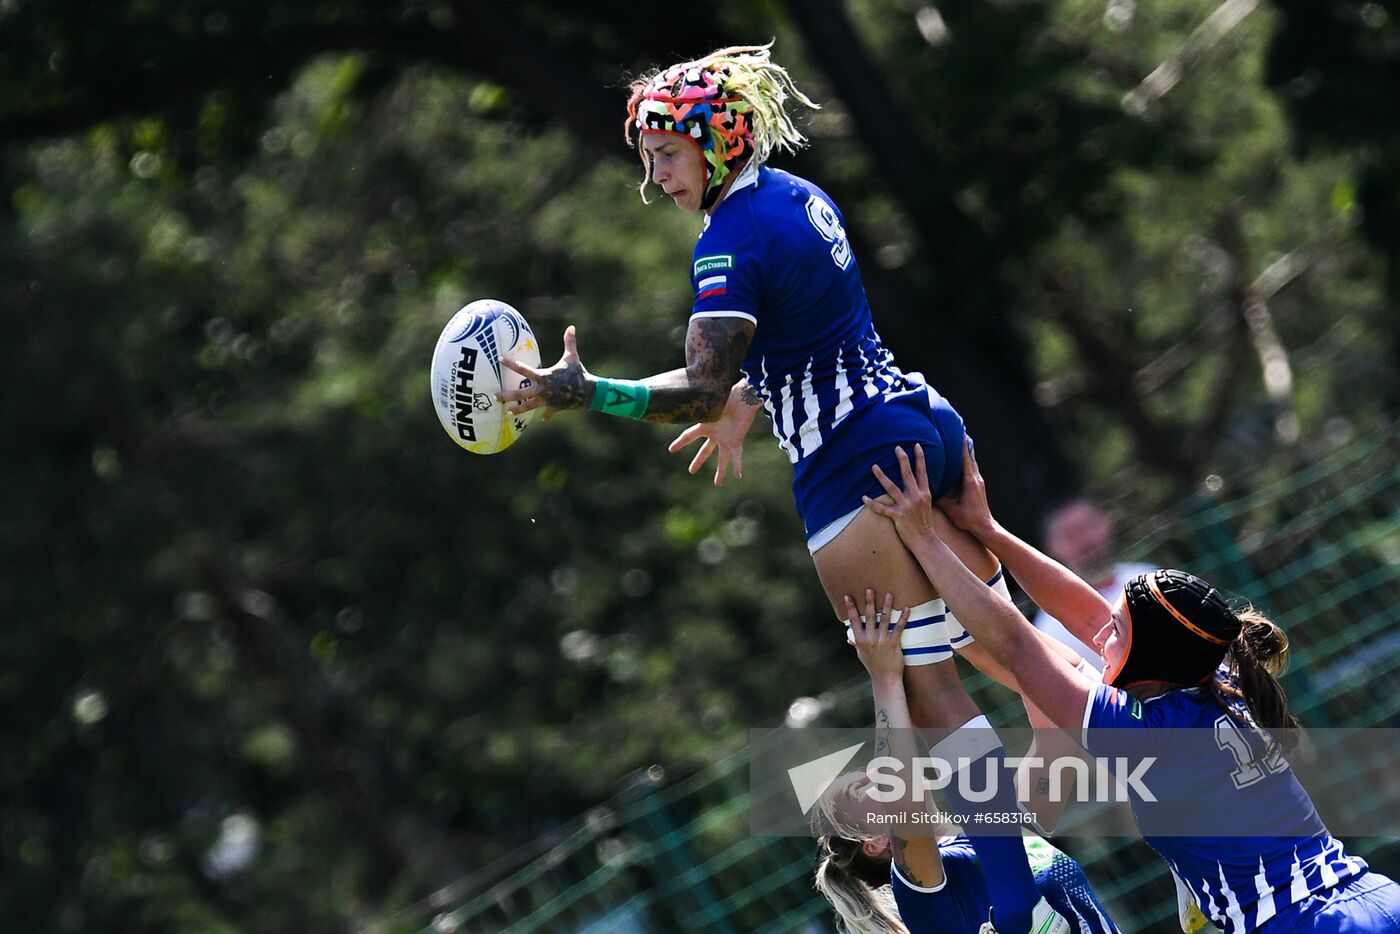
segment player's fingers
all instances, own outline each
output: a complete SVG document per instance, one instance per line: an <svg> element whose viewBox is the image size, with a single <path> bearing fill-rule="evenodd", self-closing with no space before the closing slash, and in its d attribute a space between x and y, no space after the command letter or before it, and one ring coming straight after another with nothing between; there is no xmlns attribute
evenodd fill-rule
<svg viewBox="0 0 1400 934"><path fill-rule="evenodd" d="M915 444L915 478L917 485L919 491L924 494L930 494L925 454L921 444Z"/></svg>
<svg viewBox="0 0 1400 934"><path fill-rule="evenodd" d="M560 410L552 407L547 407L541 417L543 421L551 421Z"/></svg>
<svg viewBox="0 0 1400 934"><path fill-rule="evenodd" d="M720 448L720 453L717 462L716 471L714 477L714 485L718 487L723 484L727 474L729 458L723 448Z"/></svg>
<svg viewBox="0 0 1400 934"><path fill-rule="evenodd" d="M545 402L537 396L535 396L517 403L507 409L508 413L513 416L517 416L541 407L545 407Z"/></svg>
<svg viewBox="0 0 1400 934"><path fill-rule="evenodd" d="M872 634L877 636L881 627L879 624L881 618L877 616L877 611L875 601L875 591L871 588L867 588L865 592L864 613L867 623L872 629Z"/></svg>
<svg viewBox="0 0 1400 934"><path fill-rule="evenodd" d="M938 504L941 508L944 503L955 505L963 503L969 490L973 489L976 483L976 479L973 475L973 466L969 459L970 455L967 445L964 445L962 454L961 473L955 485L950 489L939 499Z"/></svg>
<svg viewBox="0 0 1400 934"><path fill-rule="evenodd" d="M964 451L963 462L963 467L964 477L976 481L981 479L980 472L975 456L971 447L967 446Z"/></svg>
<svg viewBox="0 0 1400 934"><path fill-rule="evenodd" d="M877 612L881 622L879 629L882 644L887 645L891 644L891 638L894 621L893 616L893 594L886 591L881 607Z"/></svg>
<svg viewBox="0 0 1400 934"><path fill-rule="evenodd" d="M877 479L888 494L898 503L902 500L902 492L887 476L878 464L872 466L872 472Z"/></svg>
<svg viewBox="0 0 1400 934"><path fill-rule="evenodd" d="M905 491L911 491L917 489L917 484L913 472L911 463L907 454L901 446L896 446L896 456L899 461L902 485Z"/></svg>
<svg viewBox="0 0 1400 934"><path fill-rule="evenodd" d="M538 386L532 385L530 386L524 386L514 389L502 389L495 394L497 399L504 402L512 402L537 397L538 393Z"/></svg>
<svg viewBox="0 0 1400 934"><path fill-rule="evenodd" d="M519 374L527 377L533 380L539 380L542 375L541 371L509 358L502 358L502 364Z"/></svg>
<svg viewBox="0 0 1400 934"><path fill-rule="evenodd" d="M704 436L705 425L701 424L695 424L686 429L671 442L668 446L668 451L674 453L694 442L696 440Z"/></svg>
<svg viewBox="0 0 1400 934"><path fill-rule="evenodd" d="M901 641L904 631L909 620L909 606L902 609L894 611L898 618L891 632L891 636L897 643Z"/></svg>
<svg viewBox="0 0 1400 934"><path fill-rule="evenodd" d="M889 505L881 502L872 498L867 495L862 497L865 506L878 515L893 519L898 516L898 511L894 509Z"/></svg>
<svg viewBox="0 0 1400 934"><path fill-rule="evenodd" d="M696 474L712 454L716 446L714 440L710 438L706 438L704 443L695 455L687 471L692 474Z"/></svg>
<svg viewBox="0 0 1400 934"><path fill-rule="evenodd" d="M736 478L742 478L742 473L743 447L741 445L733 449L733 462L734 474Z"/></svg>
<svg viewBox="0 0 1400 934"><path fill-rule="evenodd" d="M859 642L864 634L864 624L851 595L845 595L844 598L847 620L851 628L854 640Z"/></svg>
<svg viewBox="0 0 1400 934"><path fill-rule="evenodd" d="M567 326L563 336L564 352L565 357L574 360L579 360L578 350L577 352L576 330L573 325Z"/></svg>

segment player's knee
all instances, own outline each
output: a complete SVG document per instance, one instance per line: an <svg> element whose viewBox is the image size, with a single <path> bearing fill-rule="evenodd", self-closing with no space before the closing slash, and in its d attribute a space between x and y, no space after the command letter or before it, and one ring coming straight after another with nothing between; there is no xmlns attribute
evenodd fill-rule
<svg viewBox="0 0 1400 934"><path fill-rule="evenodd" d="M995 572L993 576L987 579L988 586L996 593L1008 602L1011 602L1011 597L1004 569L998 564Z"/></svg>
<svg viewBox="0 0 1400 934"><path fill-rule="evenodd" d="M955 669L951 666L940 666L939 663L951 660L954 651L948 640L945 622L947 617L944 601L939 597L909 608L908 616L901 642L901 648L906 668L920 668L933 665L937 670L926 673L923 677L930 685L952 683L960 686Z"/></svg>
<svg viewBox="0 0 1400 934"><path fill-rule="evenodd" d="M946 622L948 615L942 598L934 598L907 609L907 620L901 640L901 650L907 674L917 670L916 682L927 691L962 690L955 666L939 664L952 660L954 647L950 644ZM854 642L849 623L846 624L846 637L849 644Z"/></svg>
<svg viewBox="0 0 1400 934"><path fill-rule="evenodd" d="M945 632L950 646L960 652L973 644L972 636L952 612L945 612ZM994 561L994 571L986 580L988 587L1006 601L1011 602L1009 589L1004 571L1000 565Z"/></svg>

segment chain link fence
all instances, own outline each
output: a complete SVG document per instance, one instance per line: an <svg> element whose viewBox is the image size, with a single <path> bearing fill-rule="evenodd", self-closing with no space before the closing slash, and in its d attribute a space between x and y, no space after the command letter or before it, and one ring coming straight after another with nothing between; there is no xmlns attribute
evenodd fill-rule
<svg viewBox="0 0 1400 934"><path fill-rule="evenodd" d="M833 914L811 886L816 850L809 840L752 838L748 832L748 754L743 738L715 749L708 762L681 776L656 767L632 776L617 796L500 864L489 867L374 925L373 934L421 931L425 934L559 932L574 934L657 934L676 931L828 934L836 929ZM1284 679L1295 713L1309 726L1368 727L1396 725L1400 718L1400 483L1400 436L1393 427L1336 446L1306 466L1260 466L1251 490L1228 490L1219 478L1209 478L1200 491L1159 516L1123 548L1123 557L1190 569L1270 613L1288 631L1293 647L1293 666ZM1140 840L1068 840L1065 847L1081 864L1125 932L1175 929L1175 891L1162 862ZM799 706L823 725L853 725L867 716L870 692L863 678ZM1009 692L966 667L968 688L995 725L1025 725L1020 702ZM1383 871L1400 869L1400 843L1368 838L1347 843Z"/></svg>

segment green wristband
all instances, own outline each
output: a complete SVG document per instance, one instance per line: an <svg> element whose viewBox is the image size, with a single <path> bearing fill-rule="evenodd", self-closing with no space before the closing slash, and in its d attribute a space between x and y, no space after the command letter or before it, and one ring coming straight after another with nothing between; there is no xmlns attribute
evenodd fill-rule
<svg viewBox="0 0 1400 934"><path fill-rule="evenodd" d="M641 419L645 413L649 403L650 389L640 380L618 380L603 378L596 378L595 388L589 407L591 411L633 419Z"/></svg>

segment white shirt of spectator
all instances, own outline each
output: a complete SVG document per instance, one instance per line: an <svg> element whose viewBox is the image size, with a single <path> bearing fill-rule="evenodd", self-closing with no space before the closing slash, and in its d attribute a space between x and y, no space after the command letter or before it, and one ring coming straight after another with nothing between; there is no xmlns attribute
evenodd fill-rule
<svg viewBox="0 0 1400 934"><path fill-rule="evenodd" d="M1103 671L1103 661L1099 654L1091 645L1087 645L1071 634L1059 620L1051 616L1043 610L1038 610L1032 621L1037 628L1079 652L1098 670ZM1110 585L1097 588L1102 596L1112 604L1117 602L1127 581L1140 574L1151 572L1157 568L1151 565L1138 563L1121 563L1114 566L1114 577Z"/></svg>

